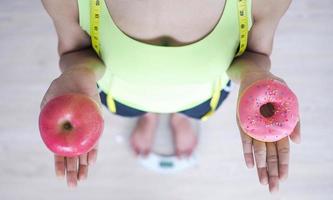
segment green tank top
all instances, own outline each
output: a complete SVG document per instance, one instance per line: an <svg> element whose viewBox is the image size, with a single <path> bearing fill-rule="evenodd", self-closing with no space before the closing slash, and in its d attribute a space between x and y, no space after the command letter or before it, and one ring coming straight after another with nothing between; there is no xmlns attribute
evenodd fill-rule
<svg viewBox="0 0 333 200"><path fill-rule="evenodd" d="M105 1L101 0L99 29L100 39L100 56L106 66L106 70L104 76L97 82L102 90L106 93L112 93L112 97L123 104L148 112L167 113L177 112L183 110L191 108L207 100L212 97L212 92L216 86L216 82L220 81L222 88L226 85L229 79L226 72L234 58L239 45L239 35L238 0L226 0L224 10L218 22L211 32L201 39L193 43L180 46L160 46L141 42L130 37L120 30L114 22L109 12ZM83 30L90 34L90 1L86 0L78 0L79 10L79 23ZM252 26L251 7L251 0L247 0L247 7L249 30Z"/></svg>

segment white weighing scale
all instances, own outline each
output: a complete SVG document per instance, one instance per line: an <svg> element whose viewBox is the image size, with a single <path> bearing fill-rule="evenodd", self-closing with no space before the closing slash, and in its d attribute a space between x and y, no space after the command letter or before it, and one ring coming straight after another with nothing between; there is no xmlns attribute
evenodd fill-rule
<svg viewBox="0 0 333 200"><path fill-rule="evenodd" d="M187 169L193 167L197 165L196 152L197 146L189 158L179 158L175 155L172 134L171 129L169 125L169 120L170 114L160 114L160 116L153 146L152 151L149 155L145 157L141 156L138 157L138 162L144 167L153 171L160 173L172 173ZM197 140L200 141L199 135L200 137L201 125L200 127L201 120L190 119L191 124L197 134ZM121 134L116 135L116 139L120 142L124 141L124 140L128 142L131 134L132 130L127 135Z"/></svg>

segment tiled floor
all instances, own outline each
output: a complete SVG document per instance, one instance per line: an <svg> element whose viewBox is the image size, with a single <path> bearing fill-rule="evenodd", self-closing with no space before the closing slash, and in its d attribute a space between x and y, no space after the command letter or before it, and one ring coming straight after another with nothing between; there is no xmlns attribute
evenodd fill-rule
<svg viewBox="0 0 333 200"><path fill-rule="evenodd" d="M1 1L0 12L0 70L0 81L1 96L0 105L0 200L31 199L73 199L160 200L173 199L177 200L198 199L294 199L319 199L324 200L333 199L333 153L331 139L333 140L332 122L329 115L333 113L333 81L331 77L333 73L333 30L331 20L333 16L333 0L310 0L294 1L282 21L276 34L274 52L272 56L272 71L286 80L299 97L301 109L303 141L301 145L292 145L290 173L288 181L281 183L281 194L273 197L269 194L266 188L259 184L255 170L247 170L243 161L240 140L234 118L237 87L218 112L207 122L202 125L202 131L198 154L200 164L195 168L173 175L156 174L141 167L131 154L126 143L117 144L115 135L129 131L133 122L105 113L106 127L100 146L100 151L97 164L90 170L88 182L80 183L76 190L68 190L63 180L57 180L54 175L52 157L43 144L39 136L37 122L39 111L39 103L51 80L59 74L57 65L56 36L50 19L42 8L40 1L20 1Z"/></svg>

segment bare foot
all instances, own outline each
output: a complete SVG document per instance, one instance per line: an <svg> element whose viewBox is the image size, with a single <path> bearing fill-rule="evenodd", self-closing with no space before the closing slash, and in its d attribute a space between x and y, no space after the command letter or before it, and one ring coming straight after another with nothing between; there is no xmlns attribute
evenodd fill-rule
<svg viewBox="0 0 333 200"><path fill-rule="evenodd" d="M187 116L177 113L173 113L170 118L170 124L172 131L175 144L175 148L176 154L179 157L188 157L191 155L197 144L197 136L195 131L191 125L190 121Z"/></svg>
<svg viewBox="0 0 333 200"><path fill-rule="evenodd" d="M138 119L136 126L133 130L130 140L130 141L132 148L136 154L137 155L142 155L147 156L150 152L153 144L155 132L157 127L158 117L159 119L158 114L152 113L146 113Z"/></svg>

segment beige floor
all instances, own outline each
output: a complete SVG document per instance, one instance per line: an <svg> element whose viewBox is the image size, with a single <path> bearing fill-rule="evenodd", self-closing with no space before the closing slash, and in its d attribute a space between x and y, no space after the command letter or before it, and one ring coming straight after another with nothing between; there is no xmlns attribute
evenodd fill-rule
<svg viewBox="0 0 333 200"><path fill-rule="evenodd" d="M333 72L333 30L332 26L333 0L310 0L294 1L288 12L281 22L276 35L274 52L272 56L273 64L272 71L285 79L293 90L298 94L301 108L303 143L299 145L292 145L290 173L289 179L281 184L281 194L273 197L267 192L267 188L259 185L255 170L247 170L242 159L241 145L234 118L236 93L237 88L214 117L202 125L203 132L199 148L199 165L195 168L173 175L156 174L141 167L132 156L126 144L115 143L115 135L129 131L130 123L125 119L113 116L105 112L106 126L100 146L100 151L97 165L91 169L88 181L83 183L75 190L67 189L64 181L57 180L54 175L51 155L44 146L39 136L37 122L40 101L51 80L58 75L56 47L56 36L50 20L41 6L40 1L7 1L1 0L0 13L0 38L1 42L0 53L0 89L1 93L0 108L0 200L31 199L86 199L147 200L228 199L312 199L333 199L333 153L331 140L333 140L332 122L329 115L333 113L333 81L331 77Z"/></svg>

